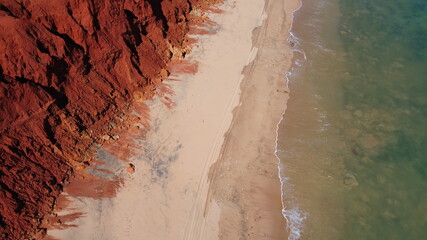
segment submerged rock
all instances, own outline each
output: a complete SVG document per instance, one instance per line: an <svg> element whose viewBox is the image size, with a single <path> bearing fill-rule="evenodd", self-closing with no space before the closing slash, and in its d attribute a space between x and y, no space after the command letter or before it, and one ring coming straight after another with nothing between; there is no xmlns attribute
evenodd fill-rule
<svg viewBox="0 0 427 240"><path fill-rule="evenodd" d="M343 181L346 186L350 187L354 187L359 185L357 180L355 176L354 175L350 173L346 173L344 176L344 177Z"/></svg>
<svg viewBox="0 0 427 240"><path fill-rule="evenodd" d="M365 149L371 149L376 147L379 146L380 142L379 141L376 137L371 134L370 134L362 136L358 140L358 145Z"/></svg>

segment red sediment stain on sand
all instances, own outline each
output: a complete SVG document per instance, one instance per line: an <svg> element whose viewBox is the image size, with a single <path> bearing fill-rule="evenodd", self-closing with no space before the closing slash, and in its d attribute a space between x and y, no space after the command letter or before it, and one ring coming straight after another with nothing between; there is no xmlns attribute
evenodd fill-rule
<svg viewBox="0 0 427 240"><path fill-rule="evenodd" d="M151 116L149 107L146 103L142 102L143 103L135 103L133 107L133 108L136 113L136 114L133 115L138 117L131 122L129 123L134 124L138 123L145 127L144 128L148 129L150 128L150 124Z"/></svg>
<svg viewBox="0 0 427 240"><path fill-rule="evenodd" d="M199 28L191 28L189 32L190 34L199 35L209 35L214 34L214 32L207 29Z"/></svg>
<svg viewBox="0 0 427 240"><path fill-rule="evenodd" d="M187 45L192 46L193 46L197 43L197 39L192 37L187 37L186 40L185 39Z"/></svg>
<svg viewBox="0 0 427 240"><path fill-rule="evenodd" d="M70 183L64 186L64 192L57 198L56 207L56 212L66 210L67 214L57 215L59 214L53 214L46 218L44 225L46 229L64 229L77 226L76 224L72 224L75 220L85 215L85 213L69 207L71 205L71 201L80 198L89 198L93 199L112 198L116 196L118 190L123 184L124 179L111 170L106 168L106 163L100 159L95 157L89 161L90 165L83 167L76 167L77 169L70 180ZM128 126L122 130L115 132L119 137L116 141L110 140L104 143L103 150L123 161L123 171L131 175L135 170L135 166L129 162L129 158L138 152L138 145L137 140L145 137L146 133L150 127L150 113L149 108L144 102L138 102L133 105L133 110L127 121ZM100 176L89 173L89 168L106 174L106 176ZM165 86L165 92L169 92ZM50 236L50 239L56 239Z"/></svg>
<svg viewBox="0 0 427 240"><path fill-rule="evenodd" d="M114 174L114 172L107 169L100 168L94 167L93 168L94 170L108 174Z"/></svg>
<svg viewBox="0 0 427 240"><path fill-rule="evenodd" d="M198 70L198 63L197 61L183 60L174 60L176 61L172 61L168 66L168 70L174 75L183 74L195 74Z"/></svg>
<svg viewBox="0 0 427 240"><path fill-rule="evenodd" d="M174 95L174 91L170 85L164 82L160 83L157 87L157 92L158 96L162 97L168 95L172 95L170 96Z"/></svg>
<svg viewBox="0 0 427 240"><path fill-rule="evenodd" d="M115 141L111 141L104 144L103 149L105 151L119 159L125 163L129 162L129 159L137 153L140 149L138 142L138 140L145 138L146 134L150 128L150 121L151 117L149 108L147 104L142 102L140 103L135 103L133 107L133 112L129 120L129 126L124 130L117 132L119 139Z"/></svg>
<svg viewBox="0 0 427 240"><path fill-rule="evenodd" d="M70 223L81 217L85 216L85 213L76 211L68 214L60 215L54 213L46 216L40 228L44 228L48 230L55 229L65 229L71 227L77 227L76 223L75 225ZM69 208L71 201L69 197L63 193L57 197L55 209L60 211L61 210L65 210L74 211L74 208ZM47 234L43 239L57 240L58 239Z"/></svg>
<svg viewBox="0 0 427 240"><path fill-rule="evenodd" d="M91 162L98 165L105 165L105 162L95 159L91 159Z"/></svg>
<svg viewBox="0 0 427 240"><path fill-rule="evenodd" d="M66 209L71 203L71 201L68 196L67 196L64 194L60 194L57 199L56 202L56 206L54 207L58 210Z"/></svg>
<svg viewBox="0 0 427 240"><path fill-rule="evenodd" d="M200 21L196 22L190 24L190 28L195 27L201 27L206 28L217 27L218 25L217 23L207 18Z"/></svg>
<svg viewBox="0 0 427 240"><path fill-rule="evenodd" d="M221 9L216 6L209 6L211 7L207 7L206 10L208 12L219 14L225 13L223 12L225 11Z"/></svg>
<svg viewBox="0 0 427 240"><path fill-rule="evenodd" d="M165 97L161 100L162 102L162 103L166 105L169 109L172 109L176 107L176 103L171 99L169 97Z"/></svg>
<svg viewBox="0 0 427 240"><path fill-rule="evenodd" d="M55 208L55 212L67 211L67 214L52 214L46 217L42 226L47 229L63 229L77 227L73 222L77 219L85 216L85 213L70 207L71 203L79 198L89 198L93 199L112 198L116 196L118 190L123 184L124 179L111 170L105 168L106 164L103 160L95 157L89 161L90 165L85 167L76 167L77 169L70 180L70 183L64 186L64 191L57 199ZM133 118L129 119L129 124L134 124L121 131L116 133L121 137L116 141L111 140L103 145L103 149L117 158L123 161L123 171L131 175L135 170L135 166L128 162L130 157L136 153L138 148L137 140L145 137L146 132L148 131L150 114L148 106L144 103L138 103L134 105ZM89 168L106 174L106 177L99 176L89 173ZM53 236L48 236L44 238L55 240ZM142 127L137 127L135 124L138 124Z"/></svg>
<svg viewBox="0 0 427 240"><path fill-rule="evenodd" d="M176 103L170 97L174 95L174 92L171 85L168 84L164 82L161 82L157 87L157 93L158 95L161 99L162 103L163 103L170 109L174 108L176 105Z"/></svg>
<svg viewBox="0 0 427 240"><path fill-rule="evenodd" d="M104 178L94 175L88 173L86 169L82 170L76 171L72 179L70 184L64 186L64 191L69 195L73 197L85 197L95 199L107 198L111 198L116 196L117 190L123 183L123 179L116 177L108 178Z"/></svg>
<svg viewBox="0 0 427 240"><path fill-rule="evenodd" d="M61 240L57 238L55 238L53 237L48 234L42 239L45 240Z"/></svg>
<svg viewBox="0 0 427 240"><path fill-rule="evenodd" d="M190 24L190 27L189 34L196 35L210 35L215 34L218 28L218 24L215 22L207 18L200 21L195 22Z"/></svg>
<svg viewBox="0 0 427 240"><path fill-rule="evenodd" d="M68 228L73 227L78 227L78 225L74 224L70 224L68 223L72 222L81 217L84 217L86 214L82 212L76 212L72 213L59 216L50 216L47 218L50 224L49 223L48 229L59 229L59 230Z"/></svg>
<svg viewBox="0 0 427 240"><path fill-rule="evenodd" d="M176 82L182 81L182 80L175 78L168 78L167 81L178 81Z"/></svg>
<svg viewBox="0 0 427 240"><path fill-rule="evenodd" d="M194 21L189 24L189 35L187 35L185 41L187 45L192 46L196 44L198 39L193 36L195 35L212 35L216 33L219 28L219 24L213 21L207 16L202 16L202 17ZM221 14L225 11L216 7L211 7L207 8L202 6L202 10L206 12L210 12L216 14Z"/></svg>
<svg viewBox="0 0 427 240"><path fill-rule="evenodd" d="M120 139L113 143L107 145L103 147L105 151L119 159L125 163L129 162L130 158L136 154L138 150L138 146L137 140L144 138L146 134L146 130L142 129L137 126L132 126L126 132L121 135Z"/></svg>

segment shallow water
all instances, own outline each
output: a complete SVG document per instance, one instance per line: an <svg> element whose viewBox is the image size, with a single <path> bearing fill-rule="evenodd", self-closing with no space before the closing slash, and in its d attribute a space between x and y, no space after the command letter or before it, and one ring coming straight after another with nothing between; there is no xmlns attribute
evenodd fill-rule
<svg viewBox="0 0 427 240"><path fill-rule="evenodd" d="M427 2L423 0L304 0L302 8L295 14L293 32L294 37L290 39L296 50L295 64L288 77L292 96L279 130L278 154L281 159L281 164L285 207L284 214L290 221L291 239L424 239L427 235L427 128L427 113Z"/></svg>

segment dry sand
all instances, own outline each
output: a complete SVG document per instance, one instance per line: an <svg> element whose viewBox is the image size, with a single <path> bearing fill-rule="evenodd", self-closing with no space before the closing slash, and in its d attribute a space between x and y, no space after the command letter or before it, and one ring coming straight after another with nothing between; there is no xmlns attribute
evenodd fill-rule
<svg viewBox="0 0 427 240"><path fill-rule="evenodd" d="M59 216L78 212L84 215L67 223L78 227L48 230L49 236L61 239L157 239L161 240L178 239L210 240L221 239L286 239L286 222L281 214L280 185L278 174L278 161L275 155L276 129L288 99L285 74L291 63L292 54L287 45L288 30L290 26L291 14L300 4L295 0L283 0L251 1L243 0L227 1L219 8L225 10L220 14L212 12L208 15L215 24L210 24L208 30L217 32L212 35L197 35L197 46L188 57L187 63L198 63L198 71L194 74L187 73L178 67L172 69L171 81L166 82L174 91L173 95L160 97L148 103L152 117L150 130L145 137L138 140L139 150L131 159L135 170L133 174L126 173L127 164L113 164L118 160L101 151L99 158L111 166L109 170L124 178L122 186L114 198L95 199L86 197L70 197L71 202L68 207L58 212ZM170 103L164 104L166 98Z"/></svg>

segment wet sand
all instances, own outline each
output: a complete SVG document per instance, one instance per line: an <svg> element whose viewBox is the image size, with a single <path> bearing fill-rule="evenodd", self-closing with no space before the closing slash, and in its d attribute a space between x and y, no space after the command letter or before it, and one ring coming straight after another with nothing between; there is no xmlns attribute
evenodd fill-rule
<svg viewBox="0 0 427 240"><path fill-rule="evenodd" d="M73 227L52 229L48 231L49 236L60 239L240 239L286 239L286 223L281 213L280 182L278 176L278 160L275 155L277 125L283 113L288 95L285 73L291 64L292 54L286 41L292 13L299 5L298 1L283 0L251 1L224 1L217 11L211 11L208 15L211 21L194 32L198 42L184 63L171 66L170 80L165 82L165 91L154 100L147 103L151 113L150 127L142 136L135 139L132 145L132 155L127 157L126 163L116 164L121 161L117 154L99 151L98 158L106 169L120 178L120 187L112 198L93 198L86 196L68 196L69 205L57 212L58 216L79 212L81 217L66 223ZM128 161L134 165L134 173L128 173ZM191 66L198 72L188 71L178 66Z"/></svg>

